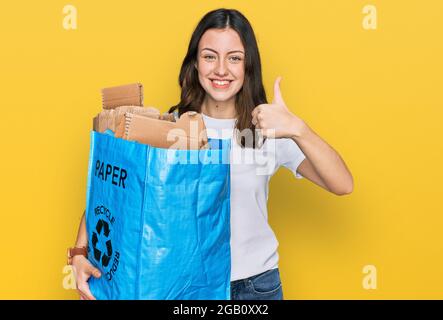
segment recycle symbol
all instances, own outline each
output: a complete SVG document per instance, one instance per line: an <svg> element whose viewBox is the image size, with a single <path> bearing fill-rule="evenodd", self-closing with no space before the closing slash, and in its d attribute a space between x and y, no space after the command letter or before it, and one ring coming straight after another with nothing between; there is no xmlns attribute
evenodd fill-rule
<svg viewBox="0 0 443 320"><path fill-rule="evenodd" d="M105 220L100 219L97 223L95 230L92 235L92 244L94 255L95 260L102 263L103 267L108 267L113 252L111 240L107 238L109 238L110 230L109 224ZM105 241L106 252L102 252L100 244L104 242L99 240L99 238L104 238L109 240Z"/></svg>

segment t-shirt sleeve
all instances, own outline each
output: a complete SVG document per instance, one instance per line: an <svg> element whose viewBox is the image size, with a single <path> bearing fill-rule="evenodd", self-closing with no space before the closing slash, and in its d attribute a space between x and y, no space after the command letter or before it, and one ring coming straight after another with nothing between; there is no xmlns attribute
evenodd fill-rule
<svg viewBox="0 0 443 320"><path fill-rule="evenodd" d="M277 163L278 167L283 166L291 170L296 178L301 179L304 177L301 174L297 172L297 168L306 157L294 140L286 138L281 139L277 139Z"/></svg>

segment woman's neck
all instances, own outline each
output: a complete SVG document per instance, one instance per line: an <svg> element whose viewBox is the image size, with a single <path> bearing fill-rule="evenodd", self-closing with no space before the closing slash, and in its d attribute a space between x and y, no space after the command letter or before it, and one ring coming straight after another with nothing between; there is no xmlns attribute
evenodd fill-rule
<svg viewBox="0 0 443 320"><path fill-rule="evenodd" d="M208 116L213 118L224 119L233 119L237 117L235 106L235 96L231 99L227 101L220 102L212 99L206 96L202 104L201 108L201 112Z"/></svg>

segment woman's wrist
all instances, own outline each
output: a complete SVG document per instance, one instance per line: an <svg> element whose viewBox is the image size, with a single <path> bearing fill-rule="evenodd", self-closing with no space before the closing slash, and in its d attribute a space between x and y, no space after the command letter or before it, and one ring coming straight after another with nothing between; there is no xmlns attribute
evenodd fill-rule
<svg viewBox="0 0 443 320"><path fill-rule="evenodd" d="M76 265L77 263L78 262L84 259L88 260L86 259L88 258L83 255L76 255L71 258L70 265Z"/></svg>
<svg viewBox="0 0 443 320"><path fill-rule="evenodd" d="M76 247L68 248L67 253L67 263L68 265L72 265L73 262L75 257L80 256L88 257L88 252L86 246L77 247L76 245Z"/></svg>
<svg viewBox="0 0 443 320"><path fill-rule="evenodd" d="M290 138L291 138L296 141L303 138L304 137L308 134L310 129L308 125L301 119L295 116L294 116L292 121L290 134Z"/></svg>
<svg viewBox="0 0 443 320"><path fill-rule="evenodd" d="M86 248L87 250L88 246L87 244L86 244L77 244L72 248Z"/></svg>

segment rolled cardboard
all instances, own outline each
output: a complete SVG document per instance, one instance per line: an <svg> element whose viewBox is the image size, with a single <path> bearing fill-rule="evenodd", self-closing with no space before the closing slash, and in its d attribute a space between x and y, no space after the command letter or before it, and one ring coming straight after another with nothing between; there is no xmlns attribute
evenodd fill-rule
<svg viewBox="0 0 443 320"><path fill-rule="evenodd" d="M108 129L114 132L120 123L123 119L126 112L137 114L156 119L163 118L159 110L153 107L126 106L121 106L114 109L107 109L103 110L94 118L93 123L93 129L99 132L103 132Z"/></svg>
<svg viewBox="0 0 443 320"><path fill-rule="evenodd" d="M102 103L103 109L113 109L120 106L143 106L143 85L140 83L129 84L105 88L101 89L102 95Z"/></svg>
<svg viewBox="0 0 443 320"><path fill-rule="evenodd" d="M204 122L201 114L194 112L189 112L185 113L175 122L168 121L146 117L128 112L125 115L125 124L124 131L122 135L123 139L134 141L160 148L187 149L201 149L207 147L207 137ZM121 124L118 131L121 135L122 126Z"/></svg>

